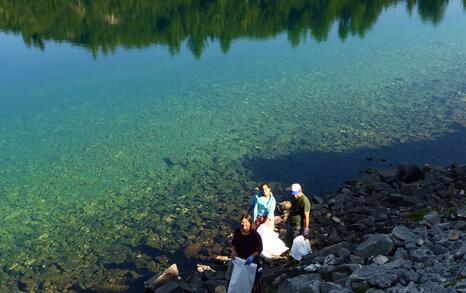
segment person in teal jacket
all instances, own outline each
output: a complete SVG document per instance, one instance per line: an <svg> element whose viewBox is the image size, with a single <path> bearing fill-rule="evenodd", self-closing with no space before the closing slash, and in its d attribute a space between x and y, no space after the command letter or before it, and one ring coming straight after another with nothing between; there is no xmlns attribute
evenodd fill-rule
<svg viewBox="0 0 466 293"><path fill-rule="evenodd" d="M259 191L254 194L249 211L252 215L256 230L261 224L265 223L269 228L274 229L274 213L276 205L276 201L272 193L270 184L266 182L262 182L259 187Z"/></svg>

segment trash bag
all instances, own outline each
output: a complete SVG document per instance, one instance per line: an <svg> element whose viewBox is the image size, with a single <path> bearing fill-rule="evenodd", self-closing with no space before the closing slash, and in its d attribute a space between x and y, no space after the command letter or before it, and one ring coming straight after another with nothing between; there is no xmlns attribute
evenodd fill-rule
<svg viewBox="0 0 466 293"><path fill-rule="evenodd" d="M309 240L305 238L301 235L294 238L291 250L291 256L295 259L299 261L303 258L302 257L312 252Z"/></svg>
<svg viewBox="0 0 466 293"><path fill-rule="evenodd" d="M233 270L228 288L228 293L236 293L251 292L254 282L257 268L257 264L253 263L249 265L245 265L245 260L237 257L232 260L233 266Z"/></svg>
<svg viewBox="0 0 466 293"><path fill-rule="evenodd" d="M281 239L280 240L277 233L276 233L266 225L261 225L257 230L261 237L263 245L263 249L261 255L266 258L270 259L281 255L283 253L289 249Z"/></svg>

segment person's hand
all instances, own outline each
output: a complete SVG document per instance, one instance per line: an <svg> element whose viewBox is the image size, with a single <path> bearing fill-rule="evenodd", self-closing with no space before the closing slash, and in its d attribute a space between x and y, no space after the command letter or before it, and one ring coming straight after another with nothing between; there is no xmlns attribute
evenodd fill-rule
<svg viewBox="0 0 466 293"><path fill-rule="evenodd" d="M249 265L253 262L254 258L251 254L246 260L245 265Z"/></svg>
<svg viewBox="0 0 466 293"><path fill-rule="evenodd" d="M306 238L310 237L309 236L309 228L304 228L303 230L303 234L302 235Z"/></svg>

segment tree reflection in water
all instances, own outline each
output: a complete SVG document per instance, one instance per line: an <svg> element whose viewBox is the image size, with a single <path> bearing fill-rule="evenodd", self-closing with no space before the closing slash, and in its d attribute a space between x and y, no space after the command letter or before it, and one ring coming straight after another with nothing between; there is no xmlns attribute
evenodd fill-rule
<svg viewBox="0 0 466 293"><path fill-rule="evenodd" d="M319 42L326 40L333 24L337 24L339 37L344 41L349 35L362 37L373 26L384 9L398 5L406 5L408 12L412 13L416 8L422 20L438 24L442 19L449 0L277 0L273 1L257 0L244 1L212 0L173 1L133 0L103 0L99 1L81 0L0 0L0 30L22 34L25 44L44 49L44 40L63 41L87 48L95 55L100 50L105 54L112 52L119 46L126 48L138 48L155 44L166 45L172 54L179 52L182 42L186 41L188 46L195 56L200 57L209 40L218 40L223 52L228 52L232 41L239 38L265 39L287 31L291 46L297 46L309 36ZM462 1L466 9L466 0Z"/></svg>

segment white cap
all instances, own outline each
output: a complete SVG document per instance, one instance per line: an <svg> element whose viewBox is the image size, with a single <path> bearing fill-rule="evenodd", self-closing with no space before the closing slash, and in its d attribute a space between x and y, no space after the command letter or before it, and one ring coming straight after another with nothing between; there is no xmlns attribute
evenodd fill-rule
<svg viewBox="0 0 466 293"><path fill-rule="evenodd" d="M300 193L302 189L300 184L296 183L295 183L291 185L291 194L294 195L298 194Z"/></svg>

